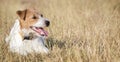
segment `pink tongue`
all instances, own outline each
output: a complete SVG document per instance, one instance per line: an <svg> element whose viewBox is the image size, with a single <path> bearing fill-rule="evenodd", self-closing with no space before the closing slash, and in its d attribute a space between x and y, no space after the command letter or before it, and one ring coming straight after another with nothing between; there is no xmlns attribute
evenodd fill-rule
<svg viewBox="0 0 120 62"><path fill-rule="evenodd" d="M39 34L47 36L48 34L48 32L43 29L36 29L36 32L40 33Z"/></svg>

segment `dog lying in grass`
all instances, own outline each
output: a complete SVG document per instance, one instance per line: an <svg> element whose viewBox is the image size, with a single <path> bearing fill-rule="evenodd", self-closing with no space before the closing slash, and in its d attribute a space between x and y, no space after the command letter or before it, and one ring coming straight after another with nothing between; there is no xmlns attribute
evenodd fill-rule
<svg viewBox="0 0 120 62"><path fill-rule="evenodd" d="M39 14L36 10L32 9L26 9L24 10L19 10L16 12L19 17L19 19L16 19L16 20L13 27L12 28L8 37L6 37L5 41L6 39L6 41L9 45L9 47L10 51L21 54L22 55L26 55L30 53L48 53L49 51L47 47L46 48L44 42L46 37L48 34L48 32L44 30L44 28L49 26L50 25L50 21L48 19L44 18L42 14Z"/></svg>

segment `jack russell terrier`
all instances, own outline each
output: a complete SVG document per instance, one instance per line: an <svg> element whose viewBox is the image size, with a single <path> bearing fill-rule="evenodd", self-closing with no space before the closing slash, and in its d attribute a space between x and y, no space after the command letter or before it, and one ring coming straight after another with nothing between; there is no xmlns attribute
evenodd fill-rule
<svg viewBox="0 0 120 62"><path fill-rule="evenodd" d="M47 19L43 17L44 16L38 13L38 12L33 9L27 9L23 10L19 10L16 12L19 17L20 18L16 20L12 28L8 37L6 37L5 41L6 39L6 41L9 45L9 47L10 51L21 54L22 55L26 55L30 53L49 53L49 51L47 47L46 47L44 43L45 39L48 34L48 32L44 30L44 28L49 26L50 25L50 21Z"/></svg>

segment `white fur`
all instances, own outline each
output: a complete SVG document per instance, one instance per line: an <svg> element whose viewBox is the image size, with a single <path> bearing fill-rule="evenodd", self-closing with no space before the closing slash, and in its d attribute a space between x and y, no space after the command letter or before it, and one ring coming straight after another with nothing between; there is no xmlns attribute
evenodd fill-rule
<svg viewBox="0 0 120 62"><path fill-rule="evenodd" d="M41 27L45 27L45 22L44 24L45 20L48 20L42 17L39 17L38 22L32 26Z"/></svg>
<svg viewBox="0 0 120 62"><path fill-rule="evenodd" d="M44 41L44 37L40 36L40 35L36 38L32 40L22 40L22 38L19 32L22 31L25 33L29 32L25 30L27 29L22 29L21 31L20 27L20 23L18 19L15 21L15 23L10 32L9 36L5 39L6 41L9 45L9 47L10 51L18 53L22 55L27 55L29 53L47 53L50 51L45 47L44 43L45 39ZM41 24L36 23L35 26L39 25Z"/></svg>

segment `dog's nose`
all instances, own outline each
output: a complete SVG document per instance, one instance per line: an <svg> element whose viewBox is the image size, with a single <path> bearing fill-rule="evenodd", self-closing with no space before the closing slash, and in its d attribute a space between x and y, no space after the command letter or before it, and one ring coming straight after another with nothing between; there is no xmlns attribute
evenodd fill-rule
<svg viewBox="0 0 120 62"><path fill-rule="evenodd" d="M51 25L49 24L51 23L47 20L45 20L46 27L47 26Z"/></svg>

